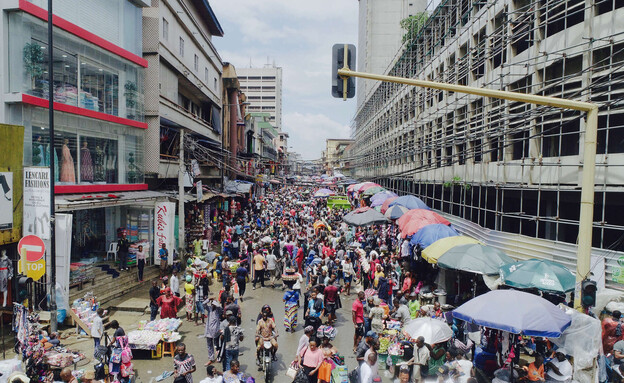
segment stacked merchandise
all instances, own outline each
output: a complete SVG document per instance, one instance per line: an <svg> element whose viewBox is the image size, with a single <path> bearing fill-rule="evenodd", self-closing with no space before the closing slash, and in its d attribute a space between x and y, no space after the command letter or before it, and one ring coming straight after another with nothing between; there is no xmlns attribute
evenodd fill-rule
<svg viewBox="0 0 624 383"><path fill-rule="evenodd" d="M128 333L128 341L130 348L135 349L152 350L156 350L159 342L163 340L163 333L149 330L135 330Z"/></svg>
<svg viewBox="0 0 624 383"><path fill-rule="evenodd" d="M70 285L74 285L88 280L92 280L94 276L93 271L93 266L89 264L83 263L70 263Z"/></svg>
<svg viewBox="0 0 624 383"><path fill-rule="evenodd" d="M180 326L182 322L180 319L174 318L168 318L164 319L158 319L150 322L142 321L139 322L139 331L144 331L160 333L162 338L167 342L175 342L181 339L180 334L176 331Z"/></svg>
<svg viewBox="0 0 624 383"><path fill-rule="evenodd" d="M93 96L92 94L88 92L84 91L80 92L80 104L82 108L98 111L99 107L98 103L99 101L98 97Z"/></svg>
<svg viewBox="0 0 624 383"><path fill-rule="evenodd" d="M85 355L81 353L76 351L72 351L62 347L54 347L46 352L44 356L44 361L51 366L61 368L67 367L73 364L75 364L81 360L85 359Z"/></svg>
<svg viewBox="0 0 624 383"><path fill-rule="evenodd" d="M89 330L92 327L93 320L97 314L97 311L99 307L99 302L97 302L92 292L89 292L82 298L75 300L72 304L72 310L84 324L88 326Z"/></svg>

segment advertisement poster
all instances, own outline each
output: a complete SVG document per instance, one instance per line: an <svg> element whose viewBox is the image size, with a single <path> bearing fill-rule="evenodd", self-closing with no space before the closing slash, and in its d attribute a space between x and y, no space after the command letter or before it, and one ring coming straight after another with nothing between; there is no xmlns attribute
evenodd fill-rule
<svg viewBox="0 0 624 383"><path fill-rule="evenodd" d="M10 172L0 172L0 230L5 230L12 229L13 225L13 174Z"/></svg>
<svg viewBox="0 0 624 383"><path fill-rule="evenodd" d="M24 167L24 174L23 205L23 236L30 235L35 235L45 240L50 240L50 169L45 167Z"/></svg>
<svg viewBox="0 0 624 383"><path fill-rule="evenodd" d="M175 246L174 227L175 229L175 203L171 202L160 202L155 205L154 226L154 249L156 263L160 263L159 251L164 243L169 252L168 263L172 265L173 259L173 250Z"/></svg>

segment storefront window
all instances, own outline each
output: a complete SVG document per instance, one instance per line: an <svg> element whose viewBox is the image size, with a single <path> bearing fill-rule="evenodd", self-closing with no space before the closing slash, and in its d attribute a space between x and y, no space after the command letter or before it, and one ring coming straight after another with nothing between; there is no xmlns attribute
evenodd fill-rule
<svg viewBox="0 0 624 383"><path fill-rule="evenodd" d="M99 112L139 121L144 121L142 68L62 30L54 29L54 101ZM9 87L11 92L22 92L48 100L48 61L47 26L45 22L22 12L10 12L9 17Z"/></svg>
<svg viewBox="0 0 624 383"><path fill-rule="evenodd" d="M47 109L25 106L22 114L27 136L25 148L25 164L36 166L50 166L51 161L54 161L55 173L55 182L60 185L75 184L97 184L142 183L144 178L143 165L143 139L141 130L58 112L55 113L55 134L54 157L50 152L49 131L47 125Z"/></svg>

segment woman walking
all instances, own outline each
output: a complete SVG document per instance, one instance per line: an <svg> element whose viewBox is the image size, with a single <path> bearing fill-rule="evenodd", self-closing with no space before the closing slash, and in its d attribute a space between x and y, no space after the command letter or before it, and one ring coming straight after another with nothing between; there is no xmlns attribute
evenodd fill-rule
<svg viewBox="0 0 624 383"><path fill-rule="evenodd" d="M294 333L297 326L297 320L299 305L299 293L293 290L287 290L284 295L283 300L285 307L285 314L284 323L287 332L292 332Z"/></svg>
<svg viewBox="0 0 624 383"><path fill-rule="evenodd" d="M317 383L318 379L318 371L324 359L322 350L318 348L319 342L318 338L311 336L308 346L297 355L297 361L305 373L309 383Z"/></svg>
<svg viewBox="0 0 624 383"><path fill-rule="evenodd" d="M161 308L161 319L172 318L176 318L177 314L177 308L182 303L182 299L173 295L170 288L165 288L165 295L161 295L156 301Z"/></svg>
<svg viewBox="0 0 624 383"><path fill-rule="evenodd" d="M143 282L143 278L144 272L145 262L146 258L145 253L143 250L143 246L139 245L136 254L137 263L138 275L139 282Z"/></svg>

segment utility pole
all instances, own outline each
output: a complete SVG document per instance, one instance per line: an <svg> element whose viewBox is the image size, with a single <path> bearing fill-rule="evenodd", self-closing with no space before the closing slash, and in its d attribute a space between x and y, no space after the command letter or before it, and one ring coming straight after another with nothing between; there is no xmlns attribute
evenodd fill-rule
<svg viewBox="0 0 624 383"><path fill-rule="evenodd" d="M55 227L55 206L54 183L55 178L54 159L55 153L54 146L55 142L54 131L54 104L53 49L53 10L52 6L53 0L48 0L48 78L49 122L49 130L50 152L51 159L50 162L50 178L49 182L50 186L50 248L47 250L50 257L50 282L49 286L50 302L49 306L50 316L50 328L51 332L56 332L58 327L57 318L56 291L56 270Z"/></svg>
<svg viewBox="0 0 624 383"><path fill-rule="evenodd" d="M178 203L179 225L179 260L184 256L185 244L185 227L184 204L185 200L184 181L185 172L184 151L184 130L180 128L180 140L179 163L178 186Z"/></svg>

